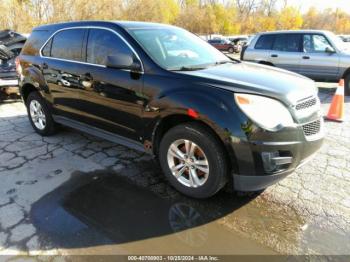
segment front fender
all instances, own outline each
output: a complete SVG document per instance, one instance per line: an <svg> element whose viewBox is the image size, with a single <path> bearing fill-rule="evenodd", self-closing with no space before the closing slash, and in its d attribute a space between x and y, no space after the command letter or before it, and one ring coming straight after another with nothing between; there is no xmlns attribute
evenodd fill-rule
<svg viewBox="0 0 350 262"><path fill-rule="evenodd" d="M198 90L193 88L189 89L184 89L169 93L158 100L151 103L160 107L160 118L162 119L173 114L179 114L188 115L188 109L192 109L198 113L198 117L196 120L204 122L212 128L219 136L223 140L230 139L231 136L241 136L240 127L240 112L235 105L233 95L231 92L217 89L209 90L213 88L207 88L207 90Z"/></svg>
<svg viewBox="0 0 350 262"><path fill-rule="evenodd" d="M158 110L151 127L150 127L145 130L153 130L153 133L147 137L152 137L161 121L172 115L188 115L188 109L193 109L198 113L198 117L195 120L202 122L211 128L220 139L225 146L231 159L236 159L236 154L234 149L232 146L232 142L239 144L242 140L246 141L247 139L241 123L245 123L247 120L240 110L235 104L234 100L233 93L229 91L221 89L209 87L204 87L196 88L193 87L185 89L178 89L163 95L149 103L149 107Z"/></svg>

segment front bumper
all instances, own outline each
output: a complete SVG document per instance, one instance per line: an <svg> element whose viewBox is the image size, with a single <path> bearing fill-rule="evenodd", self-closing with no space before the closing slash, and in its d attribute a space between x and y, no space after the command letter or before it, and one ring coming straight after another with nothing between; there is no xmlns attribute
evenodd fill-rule
<svg viewBox="0 0 350 262"><path fill-rule="evenodd" d="M18 80L16 79L0 79L0 88L9 87L18 87Z"/></svg>
<svg viewBox="0 0 350 262"><path fill-rule="evenodd" d="M4 70L0 70L0 88L5 87L17 87L18 85L18 77L16 71L9 70L9 71Z"/></svg>
<svg viewBox="0 0 350 262"><path fill-rule="evenodd" d="M236 160L238 168L233 175L233 185L235 190L244 191L256 191L264 189L284 178L309 161L314 157L316 152L320 149L323 143L323 123L319 134L311 138L305 136L302 126L287 129L274 133L265 132L260 130L253 131L248 141L235 144ZM269 158L263 157L270 154L272 157ZM276 166L276 163L281 164Z"/></svg>
<svg viewBox="0 0 350 262"><path fill-rule="evenodd" d="M302 161L298 167L294 169L290 169L279 173L269 175L261 176L255 176L237 175L233 175L234 183L234 189L240 191L258 191L266 188L274 184L288 176L288 175L292 173L298 168L310 161L317 154L314 154Z"/></svg>

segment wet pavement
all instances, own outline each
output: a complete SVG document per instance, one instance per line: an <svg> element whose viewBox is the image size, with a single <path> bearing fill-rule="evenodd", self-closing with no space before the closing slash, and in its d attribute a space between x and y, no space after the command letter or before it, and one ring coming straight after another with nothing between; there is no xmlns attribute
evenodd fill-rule
<svg viewBox="0 0 350 262"><path fill-rule="evenodd" d="M227 228L219 223L220 218L225 217L249 202L249 198L238 199L228 194L223 193L207 201L192 200L177 194L170 196L164 192L156 190L153 191L131 182L121 174L127 170L122 170L116 174L100 170L89 173L75 173L73 178L34 204L30 215L30 219L35 227L40 231L42 240L49 244L48 248L58 248L69 249L69 254L81 254L81 252L92 254L194 254L230 254L238 252L240 254L273 254L273 251L233 233ZM136 165L142 174L145 170L152 172L157 168L156 164L151 162L141 162ZM155 177L161 175L154 172Z"/></svg>
<svg viewBox="0 0 350 262"><path fill-rule="evenodd" d="M223 192L207 200L192 200L178 193L166 182L157 163L146 155L106 141L69 129L63 128L56 136L42 138L33 132L22 103L5 103L0 106L0 253L19 256L29 254L33 255L42 254L62 255L69 254L257 254L350 254L350 102L347 98L346 109L346 120L342 123L325 122L327 135L324 146L312 161L279 183L259 194L244 196ZM320 97L326 111L334 90L321 90Z"/></svg>

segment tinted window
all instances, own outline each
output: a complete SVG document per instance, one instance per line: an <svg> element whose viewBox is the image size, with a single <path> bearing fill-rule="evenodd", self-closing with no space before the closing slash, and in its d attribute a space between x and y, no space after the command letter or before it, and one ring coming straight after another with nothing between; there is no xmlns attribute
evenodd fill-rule
<svg viewBox="0 0 350 262"><path fill-rule="evenodd" d="M263 35L261 36L260 36L255 46L255 49L270 50L272 49L273 44L275 37L275 35Z"/></svg>
<svg viewBox="0 0 350 262"><path fill-rule="evenodd" d="M40 49L45 42L49 38L52 33L50 31L42 30L37 30L33 31L23 47L22 52L25 55L38 55Z"/></svg>
<svg viewBox="0 0 350 262"><path fill-rule="evenodd" d="M276 35L275 41L274 43L273 50L291 52L299 52L300 50L301 35L297 34L279 34L281 35Z"/></svg>
<svg viewBox="0 0 350 262"><path fill-rule="evenodd" d="M83 41L85 30L83 29L68 29L70 30L65 30L58 33L54 36L51 49L51 56L57 58L72 60L79 61L83 61L82 54L82 49Z"/></svg>
<svg viewBox="0 0 350 262"><path fill-rule="evenodd" d="M95 64L99 64L104 65L106 61L107 56L112 55L117 55L121 53L126 54L132 54L132 52L123 40L114 33L107 30L99 29L91 29L89 33L87 49L87 62Z"/></svg>
<svg viewBox="0 0 350 262"><path fill-rule="evenodd" d="M50 40L45 46L42 50L42 55L45 56L50 56L51 54L50 55L51 51L52 39L50 39Z"/></svg>

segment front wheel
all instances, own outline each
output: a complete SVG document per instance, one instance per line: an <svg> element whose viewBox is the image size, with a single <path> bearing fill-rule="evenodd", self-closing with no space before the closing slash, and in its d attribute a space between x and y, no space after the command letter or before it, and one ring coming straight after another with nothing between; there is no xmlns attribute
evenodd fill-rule
<svg viewBox="0 0 350 262"><path fill-rule="evenodd" d="M233 52L234 54L234 49L235 48L231 47L228 49L228 52L232 54Z"/></svg>
<svg viewBox="0 0 350 262"><path fill-rule="evenodd" d="M350 74L348 74L345 78L345 87L344 85L345 91L344 89L345 96L350 96Z"/></svg>
<svg viewBox="0 0 350 262"><path fill-rule="evenodd" d="M168 180L177 190L186 195L195 198L207 198L215 194L225 185L227 178L227 162L223 148L215 136L200 124L194 123L190 123L177 126L169 130L165 135L161 141L159 153L159 159L162 169Z"/></svg>

